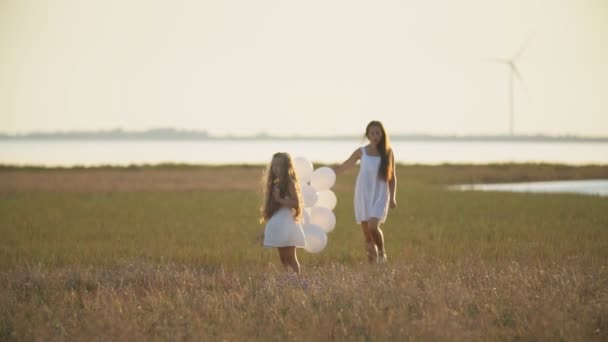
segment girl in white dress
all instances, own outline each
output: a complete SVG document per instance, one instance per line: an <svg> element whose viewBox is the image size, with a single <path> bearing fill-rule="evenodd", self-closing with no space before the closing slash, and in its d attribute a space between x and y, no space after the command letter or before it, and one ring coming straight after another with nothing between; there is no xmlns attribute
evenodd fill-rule
<svg viewBox="0 0 608 342"><path fill-rule="evenodd" d="M360 160L360 170L356 181L354 202L355 216L357 223L361 224L365 238L369 261L383 263L388 260L384 246L384 236L379 224L386 221L388 209L396 207L396 191L397 179L395 170L394 157L385 129L380 121L372 121L366 126L365 137L369 140L369 144L355 150L345 162L334 168L336 174L340 173L355 165Z"/></svg>
<svg viewBox="0 0 608 342"><path fill-rule="evenodd" d="M302 217L302 198L298 181L291 157L288 153L275 153L266 172L265 196L263 205L261 209L261 222L266 224L263 243L264 247L277 247L281 262L287 270L290 266L295 273L300 273L300 267L296 253L296 248L302 248L306 246L305 236L301 225Z"/></svg>

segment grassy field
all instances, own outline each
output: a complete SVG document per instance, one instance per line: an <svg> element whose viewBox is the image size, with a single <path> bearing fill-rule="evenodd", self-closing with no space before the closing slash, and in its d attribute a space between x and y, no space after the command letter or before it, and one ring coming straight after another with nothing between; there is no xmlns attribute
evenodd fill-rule
<svg viewBox="0 0 608 342"><path fill-rule="evenodd" d="M506 165L477 166L455 165L430 166L410 165L398 167L398 207L390 212L384 229L390 264L373 266L366 264L362 235L354 220L352 203L355 169L340 177L334 189L338 198L336 229L330 233L328 247L319 254L298 253L304 274L295 279L282 272L275 250L262 248L258 238L264 227L258 223L262 166L205 167L178 165L121 168L59 169L0 167L0 340L320 340L608 340L608 198L588 196L446 191L447 184L539 180L608 178L608 166Z"/></svg>

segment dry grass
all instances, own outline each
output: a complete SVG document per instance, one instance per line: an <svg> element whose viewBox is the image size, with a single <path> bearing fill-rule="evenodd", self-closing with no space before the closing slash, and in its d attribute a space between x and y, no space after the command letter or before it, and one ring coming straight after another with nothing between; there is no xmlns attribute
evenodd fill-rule
<svg viewBox="0 0 608 342"><path fill-rule="evenodd" d="M263 172L263 168L259 166L241 167L217 166L219 167L185 167L181 169L172 167L160 168L151 167L70 169L27 169L11 168L1 171L0 186L0 192L5 191L37 190L48 191L76 191L80 192L95 191L187 191L200 190L217 191L246 190L255 191L259 190Z"/></svg>
<svg viewBox="0 0 608 342"><path fill-rule="evenodd" d="M227 269L188 265L136 262L111 268L71 268L50 270L35 266L1 274L3 306L0 316L0 338L10 340L172 340L402 340L408 339L474 341L503 340L604 340L607 336L608 268L587 269L574 262L550 265L497 264L465 259L447 263L429 258L421 258L411 262L379 267L328 264L309 270L300 279L278 274L269 266L260 265L257 269Z"/></svg>
<svg viewBox="0 0 608 342"><path fill-rule="evenodd" d="M298 253L305 273L297 279L278 271L276 251L263 249L255 239L263 228L256 223L262 167L169 167L77 169L56 170L3 168L0 173L0 340L116 340L133 341L166 340L442 340L473 341L504 340L608 340L608 198L567 195L541 195L446 191L441 185L476 180L506 181L591 178L608 178L608 167L594 166L578 168L542 165L445 166L399 166L398 206L384 226L390 263L377 268L365 264L360 230L352 221L352 190L355 172L340 177L336 186L338 224L322 254Z"/></svg>

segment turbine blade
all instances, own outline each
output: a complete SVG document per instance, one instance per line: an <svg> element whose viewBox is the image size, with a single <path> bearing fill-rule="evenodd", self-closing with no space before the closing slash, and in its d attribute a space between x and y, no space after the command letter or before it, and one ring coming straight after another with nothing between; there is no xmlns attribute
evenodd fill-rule
<svg viewBox="0 0 608 342"><path fill-rule="evenodd" d="M516 77L517 78L523 83L523 78L519 70L515 64L513 63L511 63L510 66L512 71Z"/></svg>
<svg viewBox="0 0 608 342"><path fill-rule="evenodd" d="M524 92L529 100L531 98L529 89L521 74L519 70L515 65L516 64L512 64L511 67L511 69L515 77L516 78L517 78L523 88Z"/></svg>
<svg viewBox="0 0 608 342"><path fill-rule="evenodd" d="M528 35L526 39L519 48L518 50L512 59L514 61L518 60L525 51L527 48L535 33L533 32L535 31L531 31Z"/></svg>

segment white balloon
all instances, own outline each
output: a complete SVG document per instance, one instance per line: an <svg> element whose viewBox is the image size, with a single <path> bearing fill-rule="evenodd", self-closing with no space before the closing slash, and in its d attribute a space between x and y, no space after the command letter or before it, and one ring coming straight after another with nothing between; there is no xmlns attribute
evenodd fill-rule
<svg viewBox="0 0 608 342"><path fill-rule="evenodd" d="M313 188L309 185L303 184L305 185L301 185L301 191L305 208L311 207L315 205L318 199L318 196L314 188Z"/></svg>
<svg viewBox="0 0 608 342"><path fill-rule="evenodd" d="M336 218L333 212L329 208L315 206L311 210L310 219L310 223L316 225L320 226L326 233L328 233L334 230L336 223Z"/></svg>
<svg viewBox="0 0 608 342"><path fill-rule="evenodd" d="M307 208L303 208L302 213L302 223L305 224L309 224L310 222L310 209Z"/></svg>
<svg viewBox="0 0 608 342"><path fill-rule="evenodd" d="M333 210L337 204L337 200L336 196L334 192L330 190L325 190L323 191L318 191L317 193L318 199L315 205L320 207L324 207Z"/></svg>
<svg viewBox="0 0 608 342"><path fill-rule="evenodd" d="M312 224L303 225L303 229L306 241L306 245L305 250L311 253L317 253L321 251L326 247L327 243L327 234L320 226Z"/></svg>
<svg viewBox="0 0 608 342"><path fill-rule="evenodd" d="M308 183L313 172L313 164L307 159L303 157L296 157L293 161L296 174L300 182L304 184Z"/></svg>
<svg viewBox="0 0 608 342"><path fill-rule="evenodd" d="M311 184L315 189L319 191L326 190L330 189L335 183L336 177L335 173L332 168L326 167L322 167L317 169L313 172L310 180Z"/></svg>

